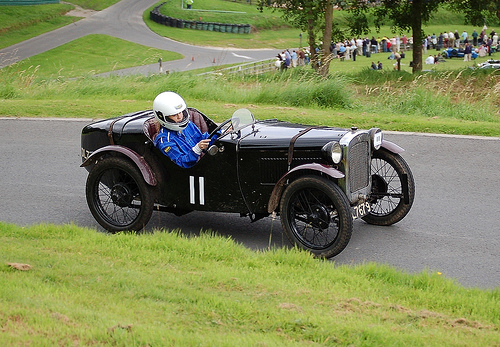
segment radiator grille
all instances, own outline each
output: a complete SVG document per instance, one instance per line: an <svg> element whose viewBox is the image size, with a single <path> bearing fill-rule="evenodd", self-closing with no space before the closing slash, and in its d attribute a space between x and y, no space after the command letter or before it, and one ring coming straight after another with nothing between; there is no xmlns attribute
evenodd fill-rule
<svg viewBox="0 0 500 347"><path fill-rule="evenodd" d="M349 148L349 184L351 193L355 192L368 186L369 182L370 157L369 154L369 142L365 141L361 142L357 142Z"/></svg>

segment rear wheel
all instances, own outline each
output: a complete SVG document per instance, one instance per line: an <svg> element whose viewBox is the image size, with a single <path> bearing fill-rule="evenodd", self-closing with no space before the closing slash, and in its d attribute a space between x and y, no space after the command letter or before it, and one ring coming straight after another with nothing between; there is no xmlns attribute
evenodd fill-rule
<svg viewBox="0 0 500 347"><path fill-rule="evenodd" d="M330 258L342 252L349 242L352 231L352 217L350 205L347 198L341 189L331 181L318 176L307 176L298 179L290 184L281 198L281 222L286 235L291 243L310 252L319 257Z"/></svg>
<svg viewBox="0 0 500 347"><path fill-rule="evenodd" d="M414 200L415 190L415 185L412 173L408 165L400 155L382 149L374 152L371 162L372 184L372 190L369 201L371 205L371 212L362 219L370 224L386 226L391 225L400 221L407 215L411 208ZM405 193L408 197L405 203Z"/></svg>
<svg viewBox="0 0 500 347"><path fill-rule="evenodd" d="M152 214L154 202L152 189L144 180L138 168L129 161L123 158L115 157L110 157L99 161L90 172L87 180L86 189L87 202L92 214L98 223L107 230L113 233L125 230L130 230L139 231L147 224Z"/></svg>

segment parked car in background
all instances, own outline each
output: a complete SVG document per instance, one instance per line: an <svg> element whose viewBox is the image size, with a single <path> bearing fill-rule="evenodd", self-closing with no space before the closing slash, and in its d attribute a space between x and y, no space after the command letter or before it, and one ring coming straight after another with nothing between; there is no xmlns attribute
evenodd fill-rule
<svg viewBox="0 0 500 347"><path fill-rule="evenodd" d="M463 49L461 48L447 48L442 51L441 56L442 56L447 59L455 58L464 58L465 53ZM473 50L471 54L472 59L476 59L479 55Z"/></svg>
<svg viewBox="0 0 500 347"><path fill-rule="evenodd" d="M487 61L479 64L478 63L477 67L483 69L489 68L498 69L500 68L500 60L493 60L491 59Z"/></svg>

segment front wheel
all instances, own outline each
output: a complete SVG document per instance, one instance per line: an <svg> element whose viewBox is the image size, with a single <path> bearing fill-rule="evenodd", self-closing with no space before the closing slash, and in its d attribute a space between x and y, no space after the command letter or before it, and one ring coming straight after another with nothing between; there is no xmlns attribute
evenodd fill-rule
<svg viewBox="0 0 500 347"><path fill-rule="evenodd" d="M92 214L98 223L107 230L112 233L125 230L139 231L147 224L152 214L154 203L154 199L152 189L144 180L138 168L129 161L123 158L113 157L102 159L97 163L90 172L87 180L86 191L87 203Z"/></svg>
<svg viewBox="0 0 500 347"><path fill-rule="evenodd" d="M369 201L371 205L371 212L362 219L369 224L385 226L391 225L400 221L407 215L411 208L414 200L415 192L415 185L412 173L408 165L400 155L382 149L374 152L371 160L372 190Z"/></svg>
<svg viewBox="0 0 500 347"><path fill-rule="evenodd" d="M342 252L349 242L352 231L352 215L349 201L341 189L331 181L318 176L306 176L293 181L285 191L281 199L280 207L281 222L286 235L291 243L303 249L310 251L317 257L330 258Z"/></svg>

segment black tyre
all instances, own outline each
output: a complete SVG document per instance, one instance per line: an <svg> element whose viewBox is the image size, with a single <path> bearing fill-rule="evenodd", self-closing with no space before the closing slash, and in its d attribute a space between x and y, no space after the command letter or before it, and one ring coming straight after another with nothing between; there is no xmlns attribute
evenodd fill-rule
<svg viewBox="0 0 500 347"><path fill-rule="evenodd" d="M352 231L352 215L349 202L343 191L331 181L318 176L306 176L293 181L286 189L281 199L280 207L281 222L286 235L292 244L311 252L317 257L330 258L342 252L349 242Z"/></svg>
<svg viewBox="0 0 500 347"><path fill-rule="evenodd" d="M413 176L408 165L400 155L382 149L374 152L371 162L372 184L372 191L370 200L371 208L371 212L362 219L369 224L385 226L394 224L400 221L407 215L411 208L414 200L415 192L415 185ZM405 193L408 199L405 202Z"/></svg>
<svg viewBox="0 0 500 347"><path fill-rule="evenodd" d="M142 175L137 167L127 159L115 157L110 157L99 161L90 172L87 180L86 191L87 202L93 216L100 225L110 232L114 233L119 231L128 230L139 231L147 224L152 214L154 203L154 199L152 189L144 180Z"/></svg>

